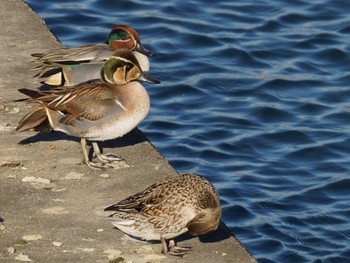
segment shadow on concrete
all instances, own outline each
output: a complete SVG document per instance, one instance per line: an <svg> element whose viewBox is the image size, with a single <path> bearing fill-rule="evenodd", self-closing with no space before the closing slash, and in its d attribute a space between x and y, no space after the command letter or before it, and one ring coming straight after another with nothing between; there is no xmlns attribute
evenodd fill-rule
<svg viewBox="0 0 350 263"><path fill-rule="evenodd" d="M230 238L232 235L224 224L225 223L220 222L220 224L217 230L212 232L205 235L199 236L199 240L203 243L208 243L217 242Z"/></svg>
<svg viewBox="0 0 350 263"><path fill-rule="evenodd" d="M217 230L213 231L213 232L198 236L200 242L205 243L213 243L221 241L227 239L231 237L231 235L227 228L226 227L221 221L220 224ZM185 241L196 237L191 235L190 233L186 233L176 238L175 239L176 242Z"/></svg>
<svg viewBox="0 0 350 263"><path fill-rule="evenodd" d="M213 243L221 241L227 239L231 237L231 235L226 226L221 222L217 230L213 231L213 232L198 236L199 240L203 243ZM197 236L194 236L187 232L179 236L174 239L176 243L186 241L195 238L197 238ZM146 242L145 241L137 237L132 236L125 233L123 233L129 236L131 238L142 242ZM160 240L149 240L151 241L147 241L147 243L154 244L160 243ZM114 232L115 231L122 231L115 227L113 227Z"/></svg>
<svg viewBox="0 0 350 263"><path fill-rule="evenodd" d="M116 148L129 146L137 144L146 141L148 141L146 137L136 128L124 136L116 139L98 142L99 146L103 148ZM45 131L42 130L30 137L20 141L19 144L23 145L28 144L35 143L43 141L53 141L66 140L79 142L81 138L71 136L59 131L49 131L45 130ZM88 145L91 146L91 142L88 141Z"/></svg>
<svg viewBox="0 0 350 263"><path fill-rule="evenodd" d="M135 128L127 134L122 137L111 140L98 142L99 146L103 148L117 148L129 146L141 143L142 142L149 141L139 129Z"/></svg>
<svg viewBox="0 0 350 263"><path fill-rule="evenodd" d="M123 137L105 141L98 141L99 148L103 154L103 148L122 148L127 146L131 146L148 140L141 131L136 128L130 132ZM20 141L19 144L25 145L39 142L44 141L59 141L63 140L74 141L78 143L80 142L80 138L71 136L59 131L50 131L46 130L45 132L41 131L30 137ZM92 160L93 158L93 149L89 140L87 143L90 148L89 151L89 159Z"/></svg>
<svg viewBox="0 0 350 263"><path fill-rule="evenodd" d="M21 142L18 143L23 145L35 143L43 141L55 141L64 140L75 141L79 142L79 138L70 136L62 132L50 131L39 131L39 132L30 137L27 138L20 141Z"/></svg>
<svg viewBox="0 0 350 263"><path fill-rule="evenodd" d="M3 223L4 221L4 220L1 216L0 218L0 223Z"/></svg>

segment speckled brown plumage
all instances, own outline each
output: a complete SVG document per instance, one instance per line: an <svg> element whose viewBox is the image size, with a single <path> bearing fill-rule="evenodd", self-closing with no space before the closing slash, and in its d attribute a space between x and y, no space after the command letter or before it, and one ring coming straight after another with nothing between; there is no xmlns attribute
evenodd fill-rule
<svg viewBox="0 0 350 263"><path fill-rule="evenodd" d="M213 186L207 180L200 176L192 174L184 174L152 185L141 192L127 198L114 205L107 207L105 211L116 211L110 216L113 225L122 231L132 236L146 240L161 240L162 244L162 251L165 255L169 252L165 239L172 239L188 231L193 235L201 235L216 230L219 224L221 216L221 211L219 197L217 192ZM170 254L179 255L183 254L184 250L178 247L174 247L174 241L170 242Z"/></svg>

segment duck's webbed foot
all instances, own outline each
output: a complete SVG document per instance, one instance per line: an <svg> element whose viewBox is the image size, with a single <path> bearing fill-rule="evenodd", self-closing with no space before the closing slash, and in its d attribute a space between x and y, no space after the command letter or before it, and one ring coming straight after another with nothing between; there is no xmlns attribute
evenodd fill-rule
<svg viewBox="0 0 350 263"><path fill-rule="evenodd" d="M82 149L83 153L84 161L85 164L92 169L103 170L108 169L106 168L111 168L114 166L109 162L100 162L102 163L90 161L88 156L88 152L86 148L86 139L82 137L80 142ZM98 153L100 153L99 150L98 146L96 143L97 150L98 148ZM95 150L95 147L94 148Z"/></svg>
<svg viewBox="0 0 350 263"><path fill-rule="evenodd" d="M97 157L102 163L113 163L117 162L124 161L124 159L117 155L112 153L109 153L105 154L101 153L100 149L97 143L96 142L92 142L92 144L94 152L93 157Z"/></svg>
<svg viewBox="0 0 350 263"><path fill-rule="evenodd" d="M169 250L165 239L166 238L161 237L162 251L162 253L166 255L179 256L181 257L188 253L188 252L192 250L192 247L190 246L176 246L175 242L174 240L170 240L169 243Z"/></svg>
<svg viewBox="0 0 350 263"><path fill-rule="evenodd" d="M186 254L187 253L192 250L192 246L178 246L176 245L174 240L170 240L169 243L169 249L168 254L171 255L178 256L182 256Z"/></svg>

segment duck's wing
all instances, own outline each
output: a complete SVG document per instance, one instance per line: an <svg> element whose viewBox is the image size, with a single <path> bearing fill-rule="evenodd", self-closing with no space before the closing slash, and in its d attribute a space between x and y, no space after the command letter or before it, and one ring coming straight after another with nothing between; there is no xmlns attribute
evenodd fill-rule
<svg viewBox="0 0 350 263"><path fill-rule="evenodd" d="M110 57L113 52L111 48L106 44L99 43L95 43L69 48L60 48L51 50L41 53L35 53L31 55L36 58L33 62L34 62L34 69L39 68L43 65L52 65L59 66L59 64L66 65L71 65L83 63L95 62L100 61L104 61Z"/></svg>
<svg viewBox="0 0 350 263"><path fill-rule="evenodd" d="M143 191L136 194L132 195L121 201L104 209L106 211L131 211L138 212L142 211L146 206L148 208L159 204L164 201L167 195L166 189L167 182L162 182L160 183L156 183L147 188Z"/></svg>
<svg viewBox="0 0 350 263"><path fill-rule="evenodd" d="M111 114L118 115L123 109L122 105L118 103L118 94L113 92L113 88L110 84L104 83L98 80L93 80L73 87L55 88L47 92L43 92L26 89L20 89L19 91L32 98L27 101L34 101L49 109L54 112L60 112L64 117L59 121L63 124L67 118L71 123L65 123L67 125L74 125L73 119L81 121L84 120L95 121Z"/></svg>

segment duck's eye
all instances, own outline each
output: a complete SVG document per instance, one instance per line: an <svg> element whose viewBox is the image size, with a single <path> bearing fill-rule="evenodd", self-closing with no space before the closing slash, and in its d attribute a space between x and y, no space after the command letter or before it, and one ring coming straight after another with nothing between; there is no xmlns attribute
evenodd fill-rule
<svg viewBox="0 0 350 263"><path fill-rule="evenodd" d="M126 71L130 71L133 67L134 66L130 63L128 63L125 65Z"/></svg>

